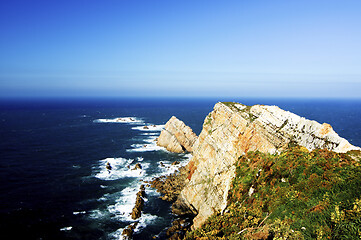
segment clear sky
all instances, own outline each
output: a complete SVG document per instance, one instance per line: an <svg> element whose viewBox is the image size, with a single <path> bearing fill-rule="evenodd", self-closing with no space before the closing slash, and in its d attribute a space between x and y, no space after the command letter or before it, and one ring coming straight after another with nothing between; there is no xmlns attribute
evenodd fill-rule
<svg viewBox="0 0 361 240"><path fill-rule="evenodd" d="M282 0L239 0L235 1L191 0L97 0L43 0L1 0L0 5L0 97L97 96L129 96L244 97L340 97L361 98L361 0L306 0L298 1Z"/></svg>

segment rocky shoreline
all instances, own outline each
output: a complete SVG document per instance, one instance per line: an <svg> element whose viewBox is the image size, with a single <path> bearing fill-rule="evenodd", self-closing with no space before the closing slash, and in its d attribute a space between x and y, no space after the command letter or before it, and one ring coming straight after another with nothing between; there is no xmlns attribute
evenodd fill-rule
<svg viewBox="0 0 361 240"><path fill-rule="evenodd" d="M190 228L193 223L192 221L195 215L188 208L184 208L176 202L180 193L188 181L188 177L190 172L188 166L182 166L172 174L154 178L153 180L149 181L144 181L147 187L155 188L161 194L160 198L165 201L172 202L172 212L176 218L171 224L171 226L167 229L166 234L171 240L179 240L184 238L186 232L191 229ZM136 196L136 201L131 214L131 219L136 220L141 217L141 212L144 206L145 189L145 185L142 184ZM137 221L130 224L122 231L123 238L128 240L132 239L133 234L139 222ZM180 163L176 161L171 165L176 165Z"/></svg>
<svg viewBox="0 0 361 240"><path fill-rule="evenodd" d="M180 208L176 201L180 193L188 181L187 178L190 172L187 166L179 168L175 173L165 176L158 177L154 179L148 183L150 187L155 188L158 192L162 194L161 199L167 201L172 202L172 213L179 218L172 222L172 226L168 229L166 233L169 238L173 240L183 239L186 232L190 229L194 215L193 212L189 211L188 209Z"/></svg>

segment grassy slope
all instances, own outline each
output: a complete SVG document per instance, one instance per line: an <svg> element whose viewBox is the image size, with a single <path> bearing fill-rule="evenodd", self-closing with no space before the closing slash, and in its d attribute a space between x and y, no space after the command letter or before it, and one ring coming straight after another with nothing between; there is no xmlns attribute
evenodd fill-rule
<svg viewBox="0 0 361 240"><path fill-rule="evenodd" d="M240 158L237 164L236 176L229 193L228 207L224 214L211 216L201 229L187 233L186 239L361 239L361 169L360 162L353 159L346 154L340 154L325 150L316 150L309 152L303 147L295 146L278 155L265 154L258 152L250 152ZM250 188L254 189L254 194L250 194Z"/></svg>

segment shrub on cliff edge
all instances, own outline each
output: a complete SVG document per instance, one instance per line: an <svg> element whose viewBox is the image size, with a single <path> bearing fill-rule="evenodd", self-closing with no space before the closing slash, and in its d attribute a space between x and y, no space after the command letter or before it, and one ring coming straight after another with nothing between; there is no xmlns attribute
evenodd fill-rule
<svg viewBox="0 0 361 240"><path fill-rule="evenodd" d="M258 152L250 152L240 158L236 165L236 174L229 192L228 207L223 215L218 214L212 215L200 229L187 233L186 239L297 239L361 239L361 169L360 162L345 154L336 153L326 150L315 150L311 152L302 147L294 146L278 155L265 154Z"/></svg>

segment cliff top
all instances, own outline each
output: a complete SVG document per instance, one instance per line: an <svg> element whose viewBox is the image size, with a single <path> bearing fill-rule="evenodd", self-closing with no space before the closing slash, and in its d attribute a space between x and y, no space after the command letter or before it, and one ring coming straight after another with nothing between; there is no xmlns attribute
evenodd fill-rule
<svg viewBox="0 0 361 240"><path fill-rule="evenodd" d="M239 114L251 123L256 120L259 125L270 127L275 131L275 134L280 133L288 137L297 144L305 147L309 150L312 150L316 148L325 148L337 152L346 152L352 150L361 150L361 148L352 145L345 139L341 137L335 132L330 124L326 123L321 124L313 120L306 119L288 111L282 109L277 106L259 105L248 106L243 104L232 102L220 102L215 105L215 109L226 106L234 112Z"/></svg>

